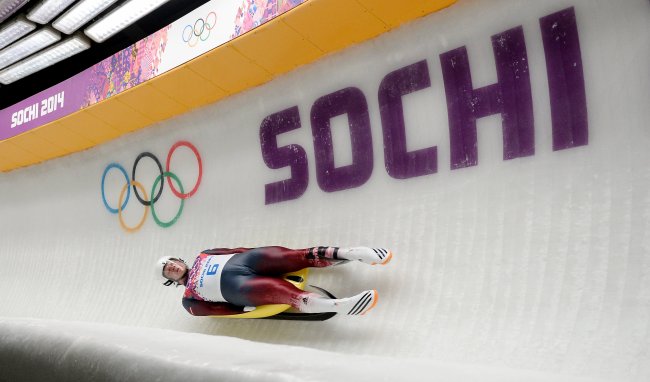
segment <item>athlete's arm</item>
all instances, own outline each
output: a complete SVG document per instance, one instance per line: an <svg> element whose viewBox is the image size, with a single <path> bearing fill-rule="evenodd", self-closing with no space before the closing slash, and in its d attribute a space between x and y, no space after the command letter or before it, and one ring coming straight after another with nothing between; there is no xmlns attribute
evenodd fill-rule
<svg viewBox="0 0 650 382"><path fill-rule="evenodd" d="M216 248L202 251L202 253L208 254L211 255L224 255L242 253L251 250L251 248L246 248L240 247L238 248Z"/></svg>
<svg viewBox="0 0 650 382"><path fill-rule="evenodd" d="M183 298L182 303L185 309L191 314L195 316L204 316L219 315L217 316L239 314L244 313L244 307L238 306L224 302L217 302L203 301L190 298Z"/></svg>

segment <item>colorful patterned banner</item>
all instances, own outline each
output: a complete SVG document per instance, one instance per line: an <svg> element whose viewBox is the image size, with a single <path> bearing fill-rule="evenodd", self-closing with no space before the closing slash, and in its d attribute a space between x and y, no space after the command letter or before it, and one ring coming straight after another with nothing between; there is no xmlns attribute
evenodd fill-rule
<svg viewBox="0 0 650 382"><path fill-rule="evenodd" d="M0 111L0 140L4 140L58 119L108 98L168 71L188 61L235 38L293 8L307 0L212 0L162 29L76 75L48 89Z"/></svg>

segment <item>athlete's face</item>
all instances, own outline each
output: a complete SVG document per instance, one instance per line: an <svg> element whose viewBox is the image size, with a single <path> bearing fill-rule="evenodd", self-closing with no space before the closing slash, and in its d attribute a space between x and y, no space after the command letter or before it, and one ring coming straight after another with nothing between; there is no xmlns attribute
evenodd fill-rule
<svg viewBox="0 0 650 382"><path fill-rule="evenodd" d="M187 269L186 265L182 262L175 260L169 260L166 264L163 270L163 274L165 277L174 281L180 281L185 275Z"/></svg>

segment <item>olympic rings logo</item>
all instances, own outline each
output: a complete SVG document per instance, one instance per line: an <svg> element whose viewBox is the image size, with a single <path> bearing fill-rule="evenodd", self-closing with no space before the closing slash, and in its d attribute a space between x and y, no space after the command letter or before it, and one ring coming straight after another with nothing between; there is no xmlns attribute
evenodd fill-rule
<svg viewBox="0 0 650 382"><path fill-rule="evenodd" d="M183 42L188 43L189 46L192 47L196 46L199 40L206 41L209 37L211 31L216 24L217 18L217 14L213 11L207 14L206 19L199 18L195 21L193 25L188 24L183 30L182 34L182 38Z"/></svg>
<svg viewBox="0 0 650 382"><path fill-rule="evenodd" d="M166 228L171 226L176 223L182 212L185 200L193 196L197 191L201 182L202 176L202 160L198 151L194 145L186 141L178 141L170 149L167 156L165 171L163 171L161 163L155 155L149 152L144 152L138 155L133 165L131 178L129 179L128 175L124 167L115 162L109 164L104 170L101 182L101 192L104 205L109 212L113 214L117 214L121 227L128 232L134 232L140 229L144 223L150 206L154 221L161 227ZM198 178L195 185L190 191L186 193L180 180L176 174L170 171L170 165L172 156L177 149L182 146L189 148L194 154L198 163ZM162 194L164 186L163 178L167 178L169 186L173 194L181 201L179 209L176 214L171 220L166 222L161 220L157 215L154 205L158 201ZM156 178L152 186L150 195L156 195L152 200L148 200L147 192L143 185L136 180L136 171L139 161L146 157L152 159L156 164L160 173ZM111 207L106 199L105 188L105 183L106 177L111 169L119 170L125 178L125 184L122 188L119 195L119 200L116 208ZM131 187L137 199L144 207L144 212L140 220L137 225L130 227L124 222L122 211L125 209L130 197ZM178 191L172 182L172 178L177 185L179 190ZM157 193L155 191L160 183L160 186Z"/></svg>

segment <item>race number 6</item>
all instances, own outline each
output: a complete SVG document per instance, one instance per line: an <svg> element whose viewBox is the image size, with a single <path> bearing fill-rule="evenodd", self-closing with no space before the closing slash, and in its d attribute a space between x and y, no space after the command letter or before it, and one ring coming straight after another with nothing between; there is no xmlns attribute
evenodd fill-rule
<svg viewBox="0 0 650 382"><path fill-rule="evenodd" d="M220 264L215 264L211 266L210 266L207 271L207 275L215 275L217 272L219 265Z"/></svg>

